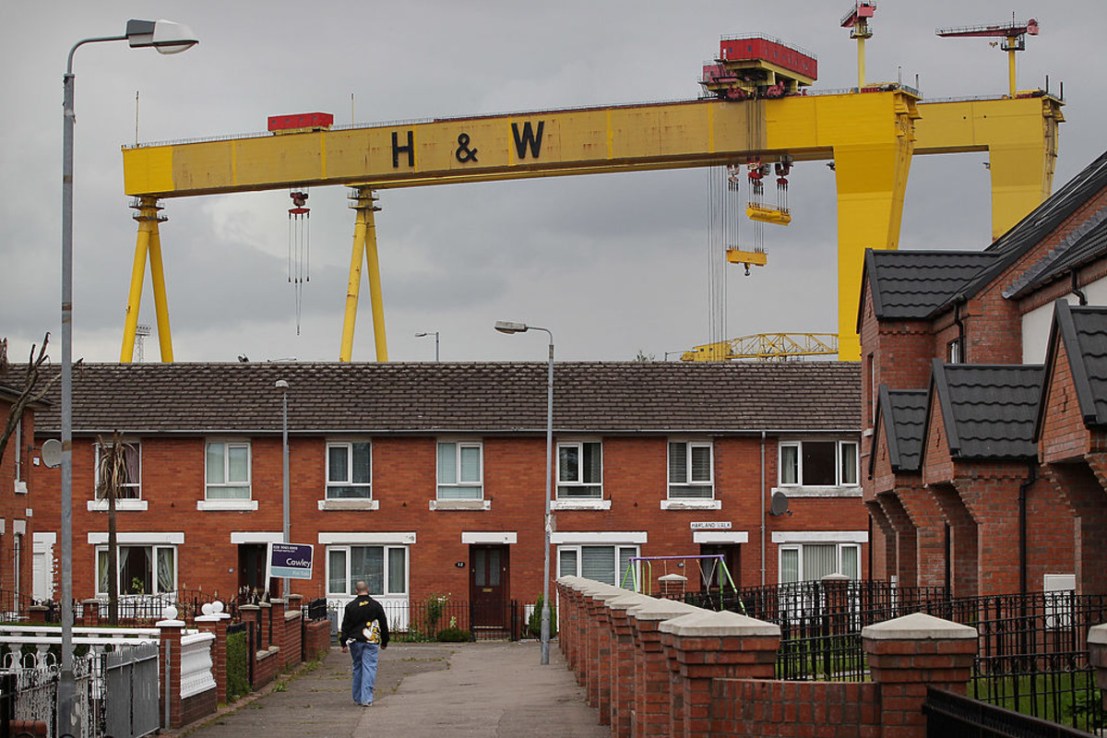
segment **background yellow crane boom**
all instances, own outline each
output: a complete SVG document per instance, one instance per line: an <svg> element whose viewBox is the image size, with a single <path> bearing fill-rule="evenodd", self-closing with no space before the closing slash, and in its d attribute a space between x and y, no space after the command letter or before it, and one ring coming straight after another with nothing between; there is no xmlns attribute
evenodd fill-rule
<svg viewBox="0 0 1107 738"><path fill-rule="evenodd" d="M766 360L784 360L812 356L832 356L838 353L838 338L837 334L821 333L762 333L738 337L730 340L694 346L690 351L684 352L681 356L681 361L702 362L710 362L747 359Z"/></svg>

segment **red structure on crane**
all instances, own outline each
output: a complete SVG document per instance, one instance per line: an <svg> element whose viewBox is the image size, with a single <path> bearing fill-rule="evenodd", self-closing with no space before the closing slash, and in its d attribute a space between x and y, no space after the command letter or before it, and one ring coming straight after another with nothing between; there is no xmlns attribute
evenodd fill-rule
<svg viewBox="0 0 1107 738"><path fill-rule="evenodd" d="M1004 51L1008 52L1009 62L1009 93L1012 98L1017 97L1015 52L1025 50L1025 35L1037 36L1040 30L1037 22L1034 18L1024 21L1017 21L1013 16L1011 21L997 24L943 28L936 29L936 35L943 37L999 37L1004 39L1000 47Z"/></svg>
<svg viewBox="0 0 1107 738"><path fill-rule="evenodd" d="M799 94L801 87L812 85L817 78L818 61L814 55L799 48L766 36L755 35L751 36L724 37L720 42L719 56L714 62L703 65L703 75L700 83L706 91L721 99L740 100L754 98L777 98L791 94Z"/></svg>

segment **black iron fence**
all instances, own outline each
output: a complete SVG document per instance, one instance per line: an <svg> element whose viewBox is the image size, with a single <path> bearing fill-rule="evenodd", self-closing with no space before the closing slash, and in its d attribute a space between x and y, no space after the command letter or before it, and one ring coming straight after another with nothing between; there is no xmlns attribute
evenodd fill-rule
<svg viewBox="0 0 1107 738"><path fill-rule="evenodd" d="M776 671L778 679L856 681L869 678L860 635L862 627L918 611L977 628L979 640L969 694L977 700L1057 723L1088 730L1103 728L1102 705L1087 654L1088 628L1107 621L1107 596L1057 592L951 599L942 588L896 588L885 582L823 581L744 589L735 594L689 595L687 600L701 606L738 612L780 625L782 637Z"/></svg>
<svg viewBox="0 0 1107 738"><path fill-rule="evenodd" d="M1022 738L1087 738L1091 733L1019 713L974 699L942 690L930 688L923 709L927 716L927 738L1008 738L1013 735Z"/></svg>

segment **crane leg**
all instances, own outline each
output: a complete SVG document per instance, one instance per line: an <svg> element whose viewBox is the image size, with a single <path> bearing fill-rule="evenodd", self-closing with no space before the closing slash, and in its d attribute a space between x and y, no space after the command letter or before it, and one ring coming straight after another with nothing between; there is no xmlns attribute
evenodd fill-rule
<svg viewBox="0 0 1107 738"><path fill-rule="evenodd" d="M353 342L361 280L361 266L367 262L377 361L384 362L388 360L379 264L377 252L374 213L376 209L372 189L368 187L358 187L355 194L351 196L351 208L357 212L350 266L342 340L339 361L351 362Z"/></svg>
<svg viewBox="0 0 1107 738"><path fill-rule="evenodd" d="M847 145L834 147L834 157L838 202L838 306L839 360L857 362L860 358L860 343L856 328L865 249L869 248L895 250L898 244L905 192L914 144L913 121L908 112L897 115L897 135L891 140L869 145ZM875 123L868 130L877 130Z"/></svg>
<svg viewBox="0 0 1107 738"><path fill-rule="evenodd" d="M161 248L159 223L163 218L153 220L150 236L149 247L149 257L161 359L162 363L170 363L174 362L162 252Z"/></svg>
<svg viewBox="0 0 1107 738"><path fill-rule="evenodd" d="M152 231L156 228L158 207L155 198L143 197L139 201L134 219L139 223L127 305L125 315L125 325L120 357L120 363L132 363L146 266Z"/></svg>
<svg viewBox="0 0 1107 738"><path fill-rule="evenodd" d="M997 239L1050 196L1058 151L1058 126L1064 119L1059 106L1054 101L1043 100L1042 121L1027 121L1038 128L1026 127L1025 135L1008 135L1006 144L989 146L989 167L992 197L992 237Z"/></svg>

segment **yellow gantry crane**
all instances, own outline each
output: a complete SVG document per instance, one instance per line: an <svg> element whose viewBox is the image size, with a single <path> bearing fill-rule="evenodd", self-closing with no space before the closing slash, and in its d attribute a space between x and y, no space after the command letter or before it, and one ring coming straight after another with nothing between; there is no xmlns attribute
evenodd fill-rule
<svg viewBox="0 0 1107 738"><path fill-rule="evenodd" d="M138 230L120 361L131 362L147 259L150 265L162 362L173 358L160 235L163 201L178 197L334 185L349 185L356 219L339 360L351 361L363 265L368 267L377 361L388 359L375 230L375 192L382 189L540 177L744 164L751 161L834 161L836 178L838 234L839 358L859 359L855 315L865 248L896 249L910 161L914 155L987 150L991 162L993 235L1002 233L1040 203L1051 191L1062 100L1046 95L926 103L912 90L896 84L870 85L855 93L804 94L770 63L758 95L735 94L672 103L625 105L430 120L425 122L334 128L323 122L249 137L123 147L124 189L134 200Z"/></svg>

